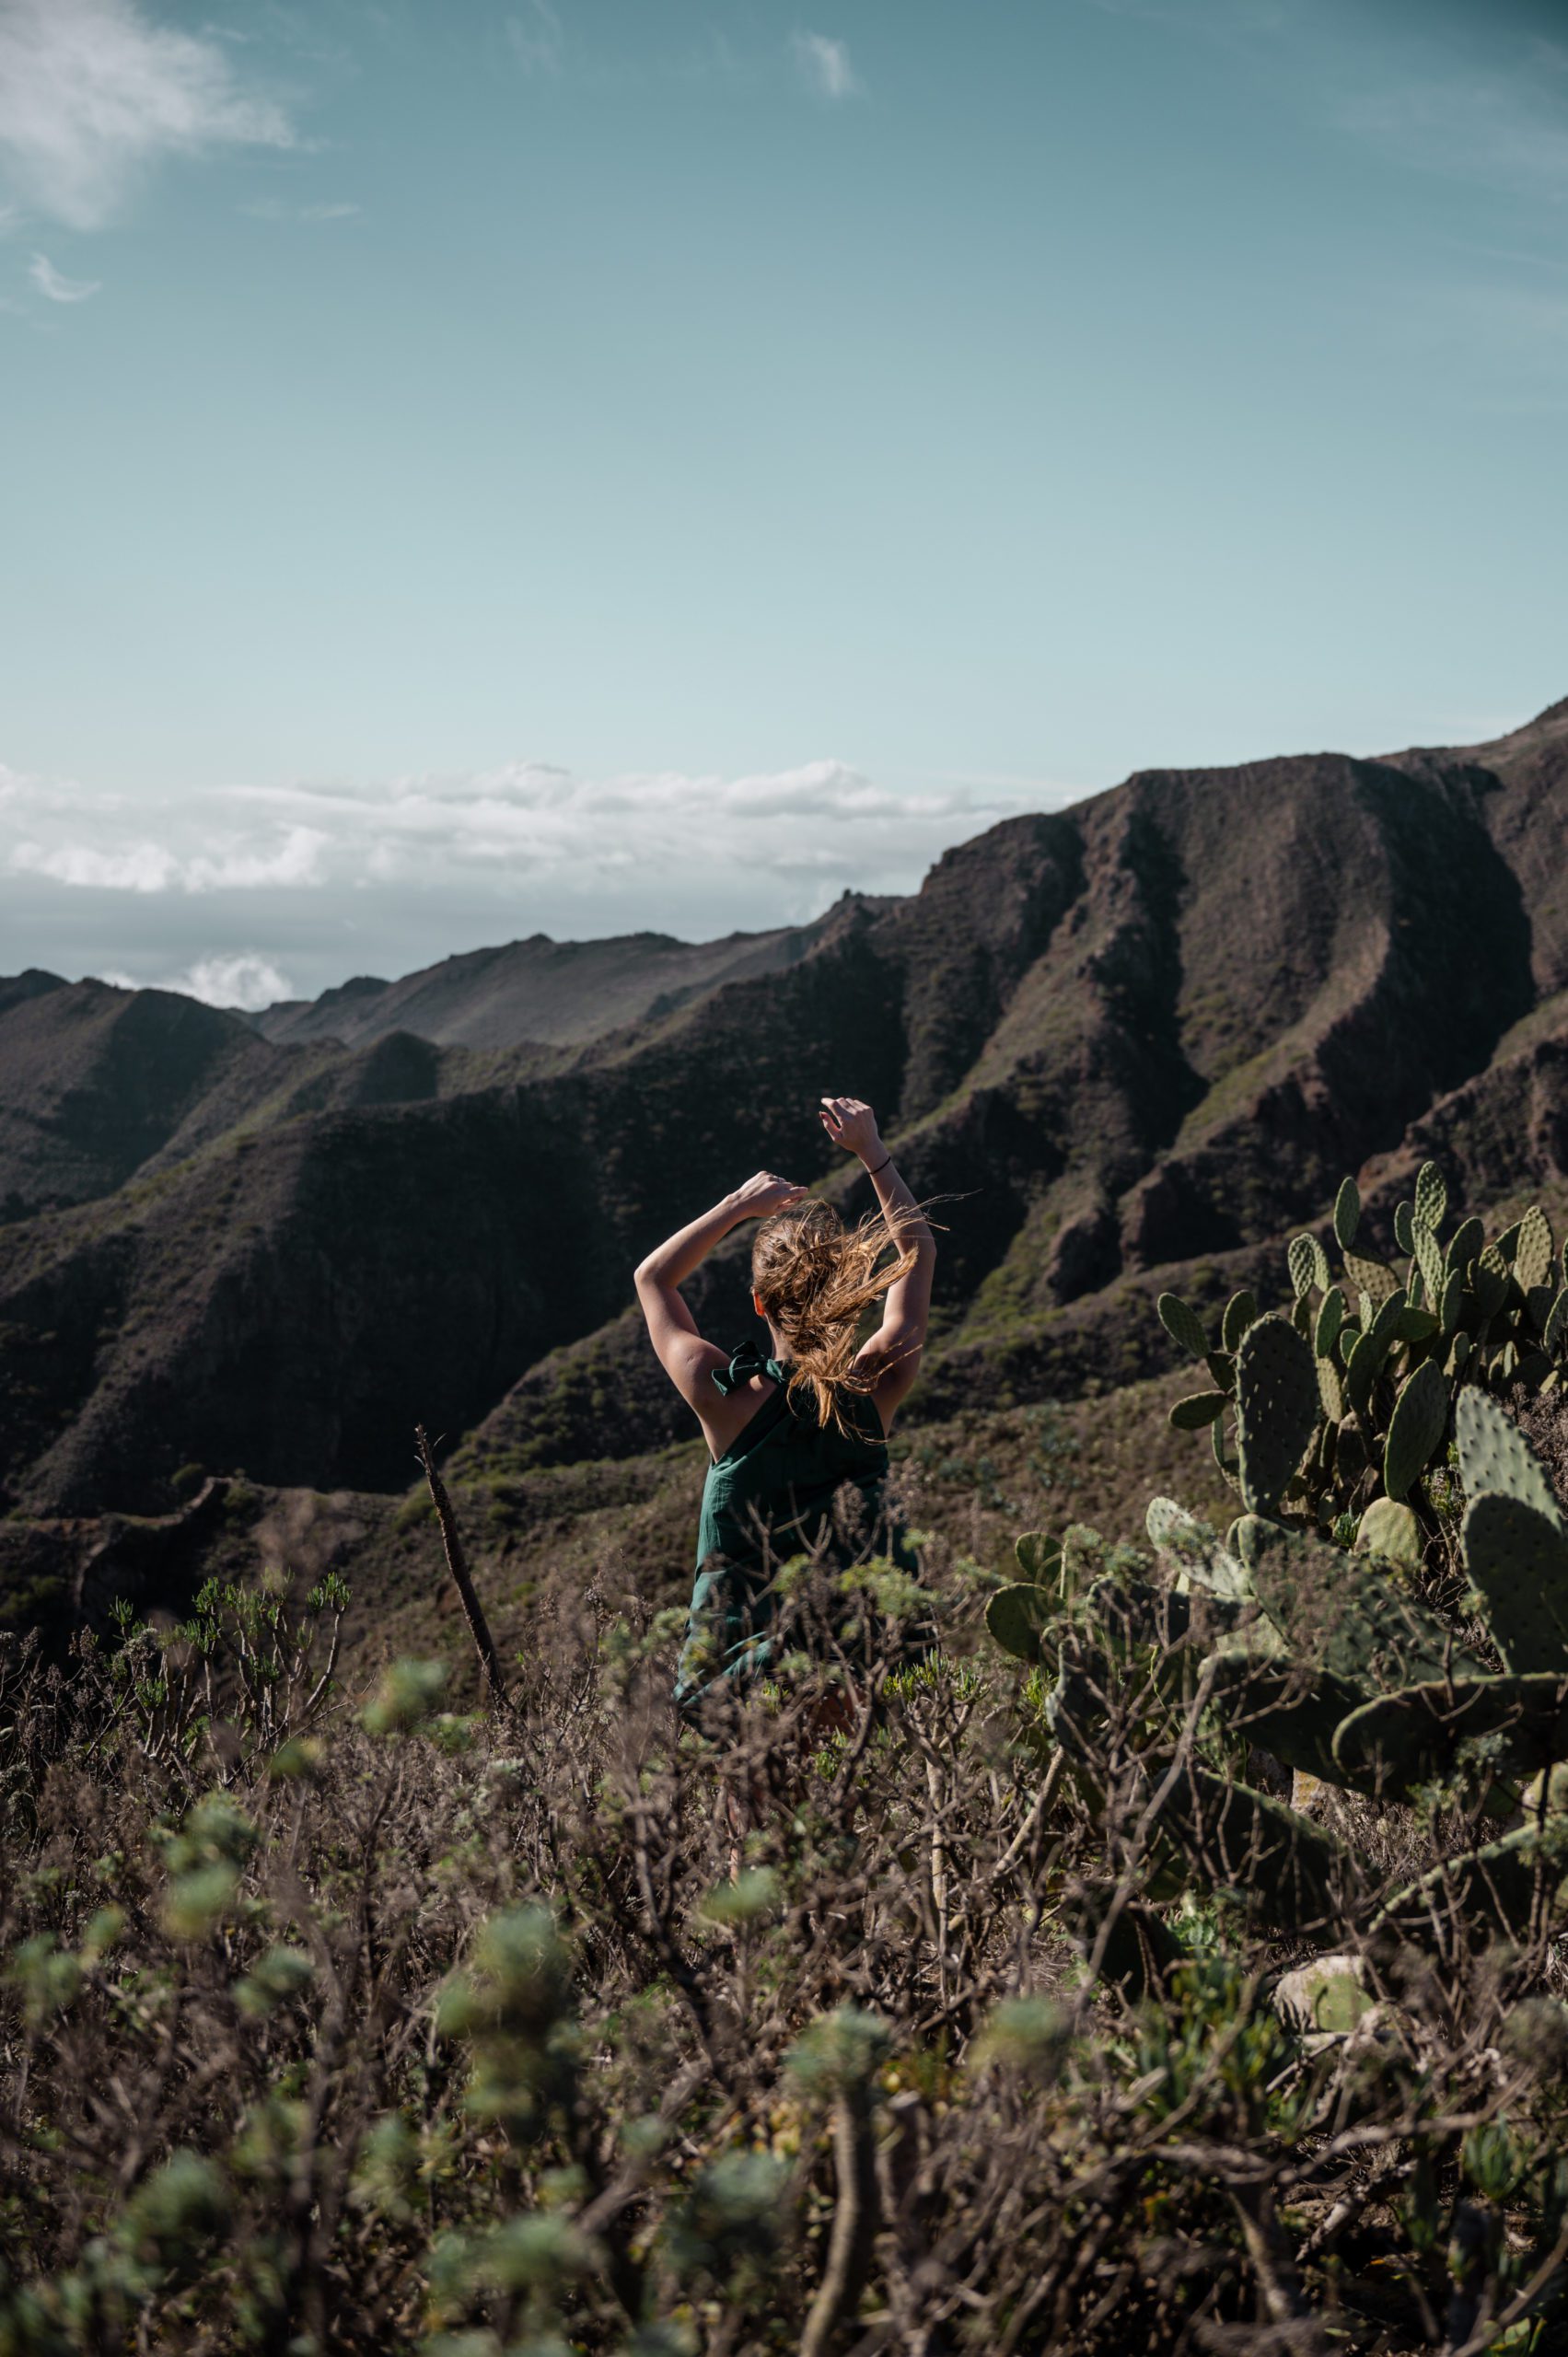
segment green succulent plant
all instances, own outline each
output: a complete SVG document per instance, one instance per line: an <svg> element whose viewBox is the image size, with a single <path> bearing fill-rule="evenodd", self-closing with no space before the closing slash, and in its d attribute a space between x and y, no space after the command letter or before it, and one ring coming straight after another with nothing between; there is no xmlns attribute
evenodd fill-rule
<svg viewBox="0 0 1568 2357"><path fill-rule="evenodd" d="M1545 1469L1490 1386L1559 1378L1540 1339L1560 1311L1552 1234L1537 1212L1489 1246L1479 1220L1465 1220L1443 1247L1447 1190L1430 1164L1394 1224L1411 1256L1404 1276L1359 1254L1360 1199L1348 1180L1336 1200L1332 1231L1360 1308L1353 1319L1317 1237L1298 1236L1289 1252L1294 1309L1260 1316L1250 1295L1233 1297L1218 1353L1191 1306L1166 1295L1158 1306L1165 1328L1206 1365L1219 1390L1214 1430L1234 1411L1234 1453L1218 1448L1247 1508L1223 1538L1167 1497L1149 1504L1146 1552L1116 1551L1076 1526L1057 1551L1038 1533L1019 1542L1020 1565L1038 1576L993 1596L987 1623L1002 1648L1041 1672L1049 1735L1092 1808L1137 1761L1151 1853L1143 1905L1187 1888L1235 1891L1248 1909L1291 1933L1308 1933L1350 1900L1401 1938L1430 1937L1437 1898L1479 1927L1518 1939L1553 1921L1568 1890L1568 1524ZM1469 1797L1476 1821L1526 1811L1523 1822L1458 1854L1391 1898L1376 1895L1354 1852L1314 1819L1237 1778L1238 1746L1265 1752L1288 1770L1379 1802L1408 1801L1431 1789ZM1419 1585L1429 1533L1439 1520L1464 1585L1460 1611L1428 1599ZM1455 1446L1435 1495L1425 1479L1450 1427ZM1172 1415L1178 1424L1202 1422L1190 1399ZM1120 1951L1112 1977L1136 1979Z"/></svg>
<svg viewBox="0 0 1568 2357"><path fill-rule="evenodd" d="M1342 1182L1329 1230L1343 1272L1336 1279L1325 1242L1309 1231L1294 1237L1287 1250L1291 1306L1260 1315L1251 1293L1237 1293L1225 1307L1217 1348L1201 1315L1177 1294L1161 1295L1157 1313L1173 1341L1204 1370L1208 1387L1176 1400L1169 1420L1178 1430L1211 1429L1215 1459L1249 1510L1330 1529L1345 1514L1359 1517L1378 1496L1411 1507L1430 1536L1441 1516L1425 1478L1441 1464L1460 1397L1558 1386L1568 1365L1568 1295L1550 1223L1538 1207L1490 1242L1479 1217L1460 1219L1446 1238L1448 1191L1440 1169L1430 1162L1418 1173L1412 1200L1397 1205L1391 1225L1404 1270L1376 1253L1365 1237L1359 1192L1350 1178Z"/></svg>

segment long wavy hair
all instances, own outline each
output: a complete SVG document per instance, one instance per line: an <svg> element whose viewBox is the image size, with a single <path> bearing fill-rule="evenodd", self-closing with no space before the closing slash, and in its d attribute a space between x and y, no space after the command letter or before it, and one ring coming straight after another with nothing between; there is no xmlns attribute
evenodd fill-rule
<svg viewBox="0 0 1568 2357"><path fill-rule="evenodd" d="M791 1398L809 1392L819 1423L849 1429L842 1404L847 1397L868 1395L882 1369L855 1369L861 1318L865 1309L916 1264L916 1248L900 1239L897 1221L873 1213L854 1229L847 1229L832 1205L819 1200L763 1221L754 1239L751 1271L754 1293L784 1342L788 1362L787 1389Z"/></svg>

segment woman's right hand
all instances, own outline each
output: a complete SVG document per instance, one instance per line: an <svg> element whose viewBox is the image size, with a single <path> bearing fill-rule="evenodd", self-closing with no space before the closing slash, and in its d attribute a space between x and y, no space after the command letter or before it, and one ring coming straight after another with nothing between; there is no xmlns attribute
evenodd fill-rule
<svg viewBox="0 0 1568 2357"><path fill-rule="evenodd" d="M766 1171L759 1171L733 1192L731 1202L740 1218L766 1217L793 1207L806 1199L807 1191L805 1187Z"/></svg>

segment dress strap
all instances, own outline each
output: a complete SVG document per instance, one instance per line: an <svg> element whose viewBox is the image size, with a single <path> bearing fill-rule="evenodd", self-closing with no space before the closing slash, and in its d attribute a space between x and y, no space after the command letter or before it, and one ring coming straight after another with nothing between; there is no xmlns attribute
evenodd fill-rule
<svg viewBox="0 0 1568 2357"><path fill-rule="evenodd" d="M756 1341L747 1341L735 1350L726 1367L715 1367L713 1371L713 1380L721 1396L728 1397L738 1387L755 1377L764 1377L782 1385L787 1380L779 1361L764 1356Z"/></svg>

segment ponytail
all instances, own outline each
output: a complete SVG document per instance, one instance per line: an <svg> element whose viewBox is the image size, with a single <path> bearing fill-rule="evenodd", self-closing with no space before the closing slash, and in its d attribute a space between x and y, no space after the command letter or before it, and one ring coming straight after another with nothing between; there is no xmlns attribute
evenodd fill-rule
<svg viewBox="0 0 1568 2357"><path fill-rule="evenodd" d="M862 1312L916 1265L916 1247L900 1242L898 1217L875 1213L849 1231L830 1204L816 1199L800 1210L776 1214L759 1229L752 1253L752 1283L758 1298L785 1342L791 1364L786 1386L791 1400L808 1390L820 1425L847 1429L842 1402L846 1397L869 1395L881 1371L854 1367ZM891 1235L893 1257L885 1260Z"/></svg>

